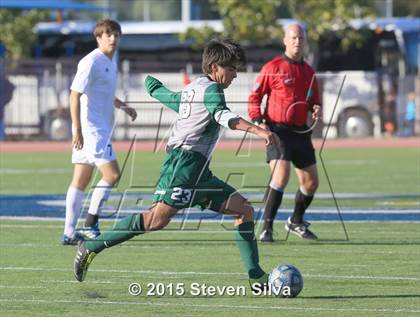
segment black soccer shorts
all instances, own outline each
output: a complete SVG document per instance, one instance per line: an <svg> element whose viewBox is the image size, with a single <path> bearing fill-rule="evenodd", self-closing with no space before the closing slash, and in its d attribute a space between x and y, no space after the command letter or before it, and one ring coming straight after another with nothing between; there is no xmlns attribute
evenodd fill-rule
<svg viewBox="0 0 420 317"><path fill-rule="evenodd" d="M269 124L270 130L277 134L280 140L280 149L273 144L267 147L267 163L273 160L282 160L291 161L296 168L302 169L310 166L316 164L315 150L311 140L311 131L307 133L301 134L293 132L288 126L280 124Z"/></svg>

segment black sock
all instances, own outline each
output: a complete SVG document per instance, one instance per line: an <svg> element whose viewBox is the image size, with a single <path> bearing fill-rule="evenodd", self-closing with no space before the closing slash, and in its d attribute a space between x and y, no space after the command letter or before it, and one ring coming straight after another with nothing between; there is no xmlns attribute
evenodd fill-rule
<svg viewBox="0 0 420 317"><path fill-rule="evenodd" d="M85 227L92 227L97 224L98 220L98 215L93 215L88 213L85 221Z"/></svg>
<svg viewBox="0 0 420 317"><path fill-rule="evenodd" d="M279 207L282 201L283 193L283 191L279 191L272 188L273 187L268 187L268 189L267 198L265 202L264 221L264 225L263 230L272 230L273 228L273 223Z"/></svg>
<svg viewBox="0 0 420 317"><path fill-rule="evenodd" d="M308 208L312 201L314 196L313 195L309 196L303 194L300 189L296 192L295 201L295 205L294 212L291 218L291 222L295 224L302 223L303 223L303 217L306 210Z"/></svg>

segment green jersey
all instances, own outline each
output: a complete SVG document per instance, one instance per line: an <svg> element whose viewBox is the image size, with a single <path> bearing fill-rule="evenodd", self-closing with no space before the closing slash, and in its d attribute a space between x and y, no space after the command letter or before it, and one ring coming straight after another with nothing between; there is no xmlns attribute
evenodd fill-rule
<svg viewBox="0 0 420 317"><path fill-rule="evenodd" d="M181 92L174 92L168 89L158 80L150 76L145 79L146 87L151 96L155 98L180 114L172 129L167 145L167 151L177 148L198 152L208 158L210 157L219 138L220 132L220 125L215 118L215 114L224 110L229 110L226 105L223 89L220 85L206 76L198 78L185 87Z"/></svg>

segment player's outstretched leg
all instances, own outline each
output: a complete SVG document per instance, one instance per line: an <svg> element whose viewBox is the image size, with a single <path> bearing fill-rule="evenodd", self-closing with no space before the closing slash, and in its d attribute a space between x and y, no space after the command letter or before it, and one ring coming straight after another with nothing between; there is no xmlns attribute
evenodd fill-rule
<svg viewBox="0 0 420 317"><path fill-rule="evenodd" d="M124 218L117 222L110 230L102 232L96 239L83 242L79 246L74 262L74 275L79 282L83 281L90 264L95 256L106 248L114 246L130 239L137 235L152 231L156 231L162 229L170 222L170 218L175 215L178 210L163 203L157 203L146 213L133 215Z"/></svg>
<svg viewBox="0 0 420 317"><path fill-rule="evenodd" d="M90 264L95 256L103 250L128 240L137 235L144 233L145 231L143 223L143 214L136 214L124 218L117 222L111 230L105 231L94 240L86 241L80 243L74 261L74 275L77 280L81 282L84 280Z"/></svg>

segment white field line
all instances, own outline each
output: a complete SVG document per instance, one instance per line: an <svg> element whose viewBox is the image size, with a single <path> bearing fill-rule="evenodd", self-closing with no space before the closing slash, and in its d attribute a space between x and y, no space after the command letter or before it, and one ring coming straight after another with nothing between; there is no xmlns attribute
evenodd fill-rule
<svg viewBox="0 0 420 317"><path fill-rule="evenodd" d="M217 167L263 167L267 166L267 163L263 161L258 161L260 162L214 162L213 161L212 166ZM349 165L351 166L356 165L360 166L361 165L373 165L378 163L378 161L374 160L331 160L326 163L333 165Z"/></svg>
<svg viewBox="0 0 420 317"><path fill-rule="evenodd" d="M5 248L40 248L63 247L56 243L49 244L41 243L0 243L0 247ZM349 254L347 253L362 255L366 255L366 251L360 251L328 250L316 250L312 249L311 252L316 253L314 252L325 254ZM407 256L420 255L420 251L418 252L413 252L379 251L369 251L369 254L385 254L401 256ZM151 249L155 250L157 248L153 245L140 245L138 244L134 245L123 245L124 248L143 249ZM355 265L349 264L324 264L311 264L314 265L327 266L325 265L344 267L354 267L358 266L363 267L367 267L370 265L354 264ZM293 254L301 252L301 250L293 249L288 249L288 252L281 253L285 256L289 256ZM208 250L209 246L207 245L202 247L194 246L194 250ZM174 246L159 246L159 250L169 249L172 250ZM153 242L151 239L146 242ZM186 240L182 240L183 244ZM71 246L63 246L66 248ZM223 242L227 242L224 239ZM216 241L210 241L213 242L218 242Z"/></svg>
<svg viewBox="0 0 420 317"><path fill-rule="evenodd" d="M45 289L48 287L44 286L22 286L6 285L0 285L0 289L4 288L7 289Z"/></svg>
<svg viewBox="0 0 420 317"><path fill-rule="evenodd" d="M0 302L22 302L38 304L44 304L48 305L55 304L68 304L75 305L73 304L90 305L94 304L97 305L109 305L126 306L130 305L137 306L175 307L183 307L188 308L192 307L197 308L206 308L213 309L217 308L222 309L243 309L247 310L251 309L263 311L269 310L280 311L304 311L323 312L321 311L330 312L360 312L389 313L396 314L394 313L416 314L420 312L420 310L406 309L367 308L335 308L313 307L307 307L285 306L283 301L281 302L281 306L272 306L264 305L260 306L256 305L238 305L216 304L194 304L190 302L184 303L162 302L161 300L152 302L116 301L88 300L67 300L23 299L18 299L15 298L11 299L0 299Z"/></svg>
<svg viewBox="0 0 420 317"><path fill-rule="evenodd" d="M177 276L200 275L213 276L218 275L235 276L244 275L243 273L235 272L195 272L189 271L183 272L163 271L141 270L137 270L95 269L91 269L90 272L109 273L122 273L143 274L166 275ZM303 274L304 277L317 279L320 278L348 279L387 280L416 281L420 281L420 277L407 277L385 276L371 276L349 275L333 275L311 274ZM23 267L0 267L0 270L9 271L32 271L55 272L69 272L72 271L68 269L52 268L45 268Z"/></svg>
<svg viewBox="0 0 420 317"><path fill-rule="evenodd" d="M56 168L36 169L27 169L7 168L0 168L0 174L18 175L31 174L31 175L36 174L71 174L73 169L69 168Z"/></svg>
<svg viewBox="0 0 420 317"><path fill-rule="evenodd" d="M60 246L61 247L58 243L47 244L29 243L0 243L0 247L7 248L14 248L18 247L27 248L48 248ZM333 254L350 254L367 255L367 251L341 250L320 250L312 249L311 251L312 253ZM382 250L384 251L369 251L368 254L379 254L408 256L420 256L420 252L409 251L405 252ZM152 240L143 241L135 240L131 242L136 244L123 245L124 248L145 249L155 249L155 245L145 244L139 244L138 242L142 243L155 242ZM203 247L194 246L194 249L200 250L204 250L208 249L208 246L201 246ZM173 246L159 246L159 249L173 249ZM213 242L229 242L234 243L234 239L228 241L222 240L211 241ZM288 252L301 252L301 250L297 249L289 249ZM164 240L167 241L174 242L176 241L170 240ZM70 248L70 246L63 246L65 248ZM161 243L161 240L157 241ZM186 242L183 239L182 242ZM287 255L288 253L283 254Z"/></svg>
<svg viewBox="0 0 420 317"><path fill-rule="evenodd" d="M53 284L60 283L71 283L77 284L81 283L75 280L40 280L41 283L55 283ZM94 284L113 284L113 282L108 280L103 281L93 280L89 280L89 283Z"/></svg>
<svg viewBox="0 0 420 317"><path fill-rule="evenodd" d="M44 168L40 169L22 168L0 168L0 174L18 175L19 174L65 174L72 173L72 168ZM212 166L217 167L264 167L268 165L263 161L259 162L216 162L212 163ZM332 160L327 162L328 164L335 165L347 165L351 166L356 165L373 165L377 163L377 161L371 160Z"/></svg>

